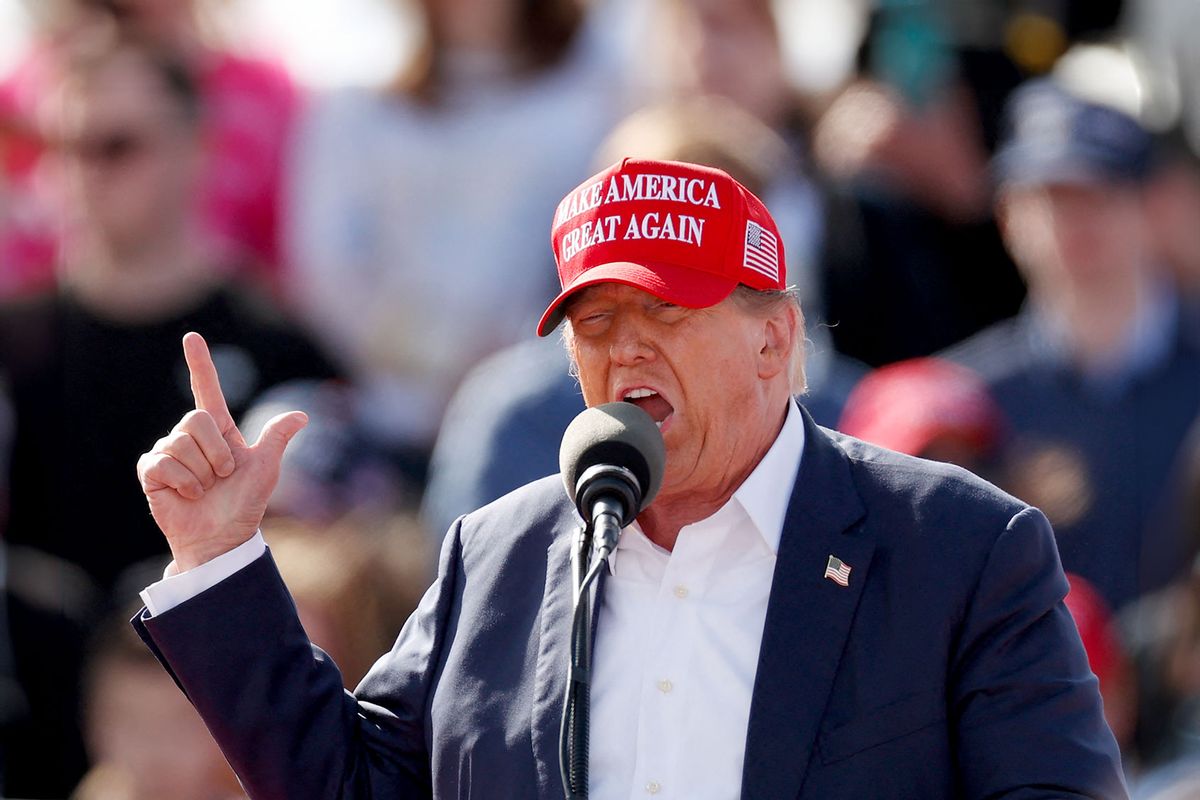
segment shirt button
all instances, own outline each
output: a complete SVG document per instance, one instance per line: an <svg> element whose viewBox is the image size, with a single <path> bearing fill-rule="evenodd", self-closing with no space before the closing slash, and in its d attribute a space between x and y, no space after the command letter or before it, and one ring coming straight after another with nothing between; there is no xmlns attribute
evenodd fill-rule
<svg viewBox="0 0 1200 800"><path fill-rule="evenodd" d="M681 585L677 585L674 589L674 595L680 599L684 599L688 596L689 592L686 586Z"/></svg>
<svg viewBox="0 0 1200 800"><path fill-rule="evenodd" d="M649 794L653 795L659 793L661 789L661 785L655 781L649 781L645 786L645 791Z"/></svg>
<svg viewBox="0 0 1200 800"><path fill-rule="evenodd" d="M658 681L657 686L658 690L663 694L667 694L671 692L673 688L673 683L669 680L666 679Z"/></svg>

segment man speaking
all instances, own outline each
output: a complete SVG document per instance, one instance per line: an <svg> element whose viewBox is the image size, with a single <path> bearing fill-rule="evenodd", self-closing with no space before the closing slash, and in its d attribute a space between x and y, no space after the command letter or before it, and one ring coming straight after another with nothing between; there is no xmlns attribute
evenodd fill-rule
<svg viewBox="0 0 1200 800"><path fill-rule="evenodd" d="M776 224L760 201L724 172L688 164L626 160L593 177L559 204L551 236L563 289L537 326L543 336L560 324L588 406L621 401L637 404L659 424L668 456L661 491L621 536L600 592L591 675L591 798L1124 798L1116 745L1102 718L1097 686L1062 598L1067 590L1050 529L1042 514L957 468L904 457L817 427L791 396L803 388L802 313L784 281L784 256ZM446 536L436 580L397 640L353 695L343 691L336 667L308 639L257 530L287 442L305 423L298 411L275 418L250 446L230 418L202 338L190 333L184 343L198 407L139 461L139 478L175 558L168 577L147 589L135 626L194 703L253 798L561 798L559 741L574 602L569 554L580 520L557 475L530 484L456 522Z"/></svg>

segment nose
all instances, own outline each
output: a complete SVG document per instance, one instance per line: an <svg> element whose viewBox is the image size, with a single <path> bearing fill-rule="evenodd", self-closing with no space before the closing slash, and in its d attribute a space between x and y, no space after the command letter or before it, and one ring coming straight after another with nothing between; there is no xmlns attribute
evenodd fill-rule
<svg viewBox="0 0 1200 800"><path fill-rule="evenodd" d="M643 324L634 312L624 311L615 315L611 330L610 351L610 359L613 364L628 366L638 364L653 358L654 352L651 346Z"/></svg>

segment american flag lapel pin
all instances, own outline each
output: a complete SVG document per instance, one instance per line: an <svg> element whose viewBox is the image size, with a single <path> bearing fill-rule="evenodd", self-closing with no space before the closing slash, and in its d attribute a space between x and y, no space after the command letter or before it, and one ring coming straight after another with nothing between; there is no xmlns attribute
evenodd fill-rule
<svg viewBox="0 0 1200 800"><path fill-rule="evenodd" d="M846 564L836 557L830 554L824 574L824 577L833 581L843 587L848 587L850 574L852 569L850 565Z"/></svg>

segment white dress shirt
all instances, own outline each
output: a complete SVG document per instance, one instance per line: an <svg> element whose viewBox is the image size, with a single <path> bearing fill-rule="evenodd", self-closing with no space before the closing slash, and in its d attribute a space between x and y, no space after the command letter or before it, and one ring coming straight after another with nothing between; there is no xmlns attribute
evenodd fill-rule
<svg viewBox="0 0 1200 800"><path fill-rule="evenodd" d="M671 553L650 542L636 523L625 529L612 558L612 572L606 579L597 623L591 695L589 795L596 800L631 800L635 798L738 798L753 685L781 531L803 449L804 430L800 411L790 403L784 426L768 453L727 503L712 516L682 529Z"/></svg>
<svg viewBox="0 0 1200 800"><path fill-rule="evenodd" d="M784 519L805 444L802 416L791 402L783 426L769 451L730 500L711 517L683 528L671 553L649 542L636 522L625 530L610 561L597 624L591 695L590 796L598 800L638 798L739 798L750 705L767 606ZM160 614L209 588L260 557L266 548L260 533L246 543L198 567L168 577L146 588L141 595L151 615Z"/></svg>

